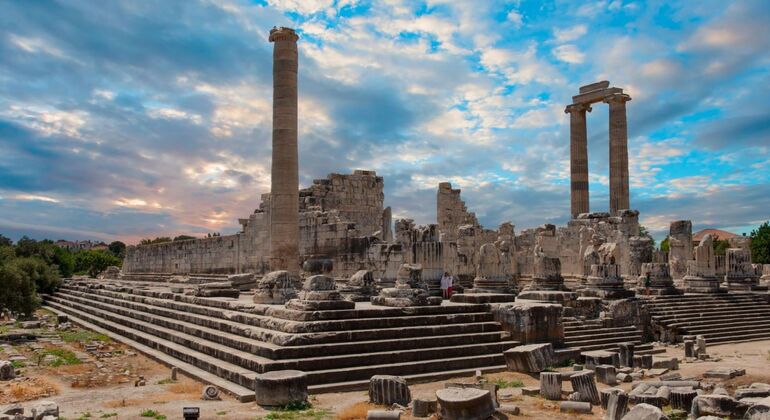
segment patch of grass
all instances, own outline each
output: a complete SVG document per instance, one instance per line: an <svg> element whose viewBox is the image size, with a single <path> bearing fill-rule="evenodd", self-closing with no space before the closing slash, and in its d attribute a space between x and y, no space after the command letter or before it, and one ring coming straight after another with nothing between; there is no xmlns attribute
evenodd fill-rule
<svg viewBox="0 0 770 420"><path fill-rule="evenodd" d="M86 420L91 418L92 416L90 412L84 412L75 420Z"/></svg>
<svg viewBox="0 0 770 420"><path fill-rule="evenodd" d="M287 405L269 413L264 419L267 420L322 420L331 418L333 414L331 410L325 409L314 409L309 402L302 402Z"/></svg>
<svg viewBox="0 0 770 420"><path fill-rule="evenodd" d="M502 389L505 388L519 388L524 386L524 383L520 380L516 380L508 381L504 379L500 378L492 382Z"/></svg>
<svg viewBox="0 0 770 420"><path fill-rule="evenodd" d="M77 365L82 363L73 352L64 349L56 348L46 349L43 353L44 356L49 355L55 356L57 359L49 363L49 366L56 367L67 365Z"/></svg>
<svg viewBox="0 0 770 420"><path fill-rule="evenodd" d="M76 330L72 331L64 331L60 333L62 341L69 343L78 342L89 342L96 341L103 342L107 343L112 341L107 335L85 330Z"/></svg>
<svg viewBox="0 0 770 420"><path fill-rule="evenodd" d="M158 385L163 385L176 383L177 382L170 378L165 378L167 379L163 379L157 382Z"/></svg>
<svg viewBox="0 0 770 420"><path fill-rule="evenodd" d="M225 411L220 411L215 413L217 414L215 415L219 416L223 416L227 414L229 412Z"/></svg>
<svg viewBox="0 0 770 420"><path fill-rule="evenodd" d="M664 414L670 419L668 420L686 420L688 417L688 412L687 412L683 410L673 409L668 409L670 410L666 410Z"/></svg>
<svg viewBox="0 0 770 420"><path fill-rule="evenodd" d="M21 360L15 360L10 362L15 369L19 369L27 367L26 366L26 364Z"/></svg>
<svg viewBox="0 0 770 420"><path fill-rule="evenodd" d="M166 420L167 418L166 416L154 410L150 409L146 409L140 413L140 417L152 418L158 420Z"/></svg>
<svg viewBox="0 0 770 420"><path fill-rule="evenodd" d="M100 416L100 418L106 418L117 417L118 415L118 413L113 412L111 413L105 413Z"/></svg>
<svg viewBox="0 0 770 420"><path fill-rule="evenodd" d="M266 420L320 420L329 419L333 416L331 410L325 409L309 409L311 410L299 411L276 411L272 412L265 417Z"/></svg>

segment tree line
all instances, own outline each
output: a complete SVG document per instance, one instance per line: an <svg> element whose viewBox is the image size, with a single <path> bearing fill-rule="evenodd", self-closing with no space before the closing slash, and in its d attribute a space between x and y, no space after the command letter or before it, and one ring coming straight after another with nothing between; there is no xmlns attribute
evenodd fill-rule
<svg viewBox="0 0 770 420"><path fill-rule="evenodd" d="M15 243L8 238L0 234L0 308L22 315L31 315L40 303L39 293L52 293L60 286L62 278L67 278L77 274L95 277L109 266L120 266L125 255L126 245L119 241L112 242L106 250L71 250L58 246L51 240L38 241L24 236Z"/></svg>

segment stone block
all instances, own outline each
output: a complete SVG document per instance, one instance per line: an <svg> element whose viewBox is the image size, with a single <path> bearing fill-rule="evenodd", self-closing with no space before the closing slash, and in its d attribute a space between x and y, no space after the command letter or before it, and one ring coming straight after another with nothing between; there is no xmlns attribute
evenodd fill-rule
<svg viewBox="0 0 770 420"><path fill-rule="evenodd" d="M280 371L272 371L261 374L257 374L255 380L255 394L257 404L268 407L283 406L293 403L297 403L306 401L308 397L307 380L307 374L301 371L293 370L282 370Z"/></svg>
<svg viewBox="0 0 770 420"><path fill-rule="evenodd" d="M5 361L0 361L0 380L5 381L13 379L16 377L14 368L11 362Z"/></svg>
<svg viewBox="0 0 770 420"><path fill-rule="evenodd" d="M485 420L496 411L493 400L489 391L472 388L449 388L436 391L436 394L439 406L439 414L440 418L448 419L481 420Z"/></svg>
<svg viewBox="0 0 770 420"><path fill-rule="evenodd" d="M696 418L702 416L706 416L711 415L721 417L727 417L742 418L747 410L748 405L738 401L729 396L709 394L710 395L698 395L693 400L691 408L691 415Z"/></svg>
<svg viewBox="0 0 770 420"><path fill-rule="evenodd" d="M274 271L267 274L261 279L257 283L253 300L256 304L284 304L290 300L297 297L297 291L301 285L301 280L298 275L287 271L283 270L281 271Z"/></svg>
<svg viewBox="0 0 770 420"><path fill-rule="evenodd" d="M725 368L718 368L706 371L703 375L704 378L729 379L736 378L734 377L745 375L745 369Z"/></svg>
<svg viewBox="0 0 770 420"><path fill-rule="evenodd" d="M593 372L589 371L575 374L570 379L573 390L579 394L581 401L588 402L594 405L599 405L601 401L596 385Z"/></svg>
<svg viewBox="0 0 770 420"><path fill-rule="evenodd" d="M669 397L669 402L672 408L677 409L684 410L689 412L692 406L692 402L694 398L698 395L696 391L690 388L675 388L671 390Z"/></svg>
<svg viewBox="0 0 770 420"><path fill-rule="evenodd" d="M770 396L757 402L748 409L745 416L746 420L766 420L770 419Z"/></svg>
<svg viewBox="0 0 770 420"><path fill-rule="evenodd" d="M627 394L621 390L609 394L604 420L621 420L628 412L628 402L629 398Z"/></svg>
<svg viewBox="0 0 770 420"><path fill-rule="evenodd" d="M661 409L655 406L648 404L641 403L634 406L622 419L625 420L668 420L668 418Z"/></svg>
<svg viewBox="0 0 770 420"><path fill-rule="evenodd" d="M513 404L503 404L496 410L499 412L505 415L509 415L516 416L520 415L520 408L517 406Z"/></svg>
<svg viewBox="0 0 770 420"><path fill-rule="evenodd" d="M518 346L508 350L503 353L505 358L507 367L511 371L530 373L541 372L553 363L554 357L553 346L549 343L543 343L541 344L531 344L522 346Z"/></svg>
<svg viewBox="0 0 770 420"><path fill-rule="evenodd" d="M537 387L524 387L521 389L523 397L524 396L531 396L535 397L541 395L541 388Z"/></svg>
<svg viewBox="0 0 770 420"><path fill-rule="evenodd" d="M558 372L540 372L540 384L539 393L545 398L549 400L561 400L562 390L562 383L561 374Z"/></svg>
<svg viewBox="0 0 770 420"><path fill-rule="evenodd" d="M52 401L41 401L34 403L30 409L30 411L34 413L34 420L41 419L46 416L52 416L58 419L59 415L59 408L58 404Z"/></svg>
<svg viewBox="0 0 770 420"><path fill-rule="evenodd" d="M399 376L383 375L376 375L370 378L369 389L369 399L372 403L389 406L393 404L398 404L404 406L408 406L411 400L411 394L408 386L405 380Z"/></svg>
<svg viewBox="0 0 770 420"><path fill-rule="evenodd" d="M374 410L368 410L366 420L399 420L401 415L400 411L375 410Z"/></svg>
<svg viewBox="0 0 770 420"><path fill-rule="evenodd" d="M608 405L609 400L609 396L615 393L621 392L625 392L622 389L618 388L607 388L600 390L600 392L601 407L606 410Z"/></svg>
<svg viewBox="0 0 770 420"><path fill-rule="evenodd" d="M417 398L412 401L412 415L415 417L428 417L437 412L437 400L435 399L430 400Z"/></svg>
<svg viewBox="0 0 770 420"><path fill-rule="evenodd" d="M215 400L219 400L221 399L219 394L220 392L218 388L214 386L208 385L209 386L205 386L202 392L202 397L200 397L204 400L210 401Z"/></svg>
<svg viewBox="0 0 770 420"><path fill-rule="evenodd" d="M596 377L597 381L604 384L612 386L616 385L617 381L616 376L616 368L611 365L598 365L595 369Z"/></svg>
<svg viewBox="0 0 770 420"><path fill-rule="evenodd" d="M512 304L506 304L492 305L491 310L495 320L500 323L503 329L511 334L511 339L525 344L536 343L553 343L556 347L564 343L564 330L562 322L563 307L561 305L531 302L517 302Z"/></svg>
<svg viewBox="0 0 770 420"><path fill-rule="evenodd" d="M560 412L565 413L592 414L592 406L589 402L569 401L565 401L560 403Z"/></svg>

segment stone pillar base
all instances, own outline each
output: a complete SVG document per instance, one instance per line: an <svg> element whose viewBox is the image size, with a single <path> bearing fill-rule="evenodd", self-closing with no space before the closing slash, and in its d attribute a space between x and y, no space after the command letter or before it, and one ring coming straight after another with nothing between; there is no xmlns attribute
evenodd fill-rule
<svg viewBox="0 0 770 420"><path fill-rule="evenodd" d="M727 290L720 288L719 278L713 277L709 278L690 276L685 276L683 279L683 291L686 293L704 293L708 294L713 293L726 293Z"/></svg>

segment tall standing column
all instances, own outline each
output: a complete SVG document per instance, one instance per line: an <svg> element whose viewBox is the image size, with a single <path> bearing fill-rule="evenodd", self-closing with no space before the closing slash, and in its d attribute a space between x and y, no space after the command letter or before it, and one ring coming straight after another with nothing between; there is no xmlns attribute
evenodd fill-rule
<svg viewBox="0 0 770 420"><path fill-rule="evenodd" d="M272 164L271 173L270 222L270 262L271 270L287 270L295 273L299 271L299 192L298 159L298 100L297 85L298 63L297 41L299 37L293 29L281 27L270 30L269 41L274 43L273 66L273 80L274 84L273 101Z"/></svg>
<svg viewBox="0 0 770 420"><path fill-rule="evenodd" d="M626 102L631 100L630 95L619 93L605 97L604 102L609 104L609 150L610 172L610 213L614 215L621 209L630 209L628 159L628 142L626 108Z"/></svg>
<svg viewBox="0 0 770 420"><path fill-rule="evenodd" d="M565 113L570 113L570 159L571 181L570 198L571 196L571 214L574 219L581 213L586 213L590 211L589 198L588 169L587 138L586 113L591 111L591 107L586 104L582 104L578 103L567 106Z"/></svg>

